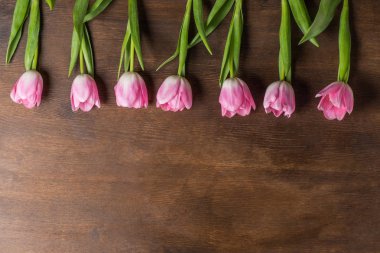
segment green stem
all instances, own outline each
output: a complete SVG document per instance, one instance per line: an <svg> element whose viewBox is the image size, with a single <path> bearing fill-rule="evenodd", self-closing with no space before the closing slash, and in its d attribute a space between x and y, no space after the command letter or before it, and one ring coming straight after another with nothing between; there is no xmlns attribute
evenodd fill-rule
<svg viewBox="0 0 380 253"><path fill-rule="evenodd" d="M230 55L229 62L229 66L230 78L234 78L235 77L234 68L234 61L233 63L234 58L231 56Z"/></svg>
<svg viewBox="0 0 380 253"><path fill-rule="evenodd" d="M192 6L192 0L188 0L187 2L186 9L181 29L179 40L179 58L178 75L181 76L185 76L186 61L187 57L188 49L188 43L189 30Z"/></svg>
<svg viewBox="0 0 380 253"><path fill-rule="evenodd" d="M36 70L37 69L38 61L39 51L38 46L35 51L35 53L32 64L32 70Z"/></svg>
<svg viewBox="0 0 380 253"><path fill-rule="evenodd" d="M134 72L134 63L135 49L134 44L132 39L131 41L130 56L130 72Z"/></svg>
<svg viewBox="0 0 380 253"><path fill-rule="evenodd" d="M340 20L339 39L339 62L338 81L345 82L343 83L348 83L350 73L351 61L351 36L349 20L349 0L344 0L343 7Z"/></svg>
<svg viewBox="0 0 380 253"><path fill-rule="evenodd" d="M282 13L280 31L280 49L279 64L279 68L280 80L282 81L287 80L285 81L291 82L291 73L292 69L291 64L292 59L291 52L291 27L290 12L290 8L287 0L282 0Z"/></svg>
<svg viewBox="0 0 380 253"><path fill-rule="evenodd" d="M80 49L80 73L83 74L85 73L84 60L84 56L83 51L84 50Z"/></svg>

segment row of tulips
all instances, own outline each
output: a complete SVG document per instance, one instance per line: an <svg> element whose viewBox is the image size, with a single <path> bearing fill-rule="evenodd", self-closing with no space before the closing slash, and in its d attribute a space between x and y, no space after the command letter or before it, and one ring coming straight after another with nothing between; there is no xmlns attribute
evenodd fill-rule
<svg viewBox="0 0 380 253"><path fill-rule="evenodd" d="M207 40L208 36L215 30L230 11L234 7L223 59L220 78L221 93L219 99L223 116L231 118L237 115L246 116L256 109L256 105L248 85L237 76L243 29L243 0L216 0L206 22L203 21L203 7L201 0L187 0L186 9L175 53L158 68L160 69L179 56L178 73L165 79L158 91L156 106L165 111L177 112L192 108L192 88L186 77L186 61L189 49L201 42L212 55L212 50ZM343 1L339 37L340 59L338 80L322 90L315 96L321 98L318 109L322 111L327 119L331 120L335 119L342 120L347 113L352 114L354 102L353 93L348 83L350 68L351 37L349 26L349 9L348 0L321 0L320 8L312 24L304 0L282 0L282 16L280 30L279 80L268 86L263 103L266 113L272 113L277 117L283 115L289 118L295 112L296 106L294 90L291 84L292 79L291 52L291 16L293 16L304 36L300 44L309 41L319 47L316 37L327 28L339 4ZM92 20L110 4L113 0L97 0L90 7L89 0L77 0L74 7L73 15L74 25L69 76L79 60L81 74L74 79L71 90L71 100L72 110L88 112L95 106L100 108L100 101L97 87L94 77L94 62L91 41L86 23ZM40 0L17 0L7 54L7 63L11 60L19 42L24 21L29 17L29 28L25 59L26 71L15 84L11 92L11 97L14 102L22 104L27 108L33 108L40 105L43 87L43 79L37 70L39 30L40 26ZM129 0L128 5L129 18L122 48L119 69L119 80L114 88L117 106L137 109L148 107L148 93L144 79L134 70L135 54L143 71L144 66L141 48L137 6L137 0ZM198 33L189 43L189 29L191 22L193 16ZM55 1L46 1L52 9ZM123 65L125 74L120 75Z"/></svg>
<svg viewBox="0 0 380 253"><path fill-rule="evenodd" d="M229 78L223 84L219 99L222 111L222 115L230 118L236 115L245 116L249 115L252 109L256 110L256 104L246 83L242 80L238 78ZM157 98L156 107L166 111L177 112L192 108L192 90L190 84L186 78L178 76L170 76L162 84L157 94ZM335 82L324 89L315 96L322 98L317 108L322 111L327 119L335 119L342 120L347 112L350 113L353 111L353 94L351 89L348 85L339 82ZM145 82L139 74L135 72L127 72L122 75L114 88L117 105L121 107L139 109L148 107L148 94ZM277 117L284 115L289 117L294 113L296 105L294 91L291 85L285 81L279 81L270 85L267 89L265 96L263 105L267 113L272 113ZM30 109L40 105L41 101L43 86L43 80L40 74L36 71L31 70L24 73L14 86L11 92L11 98L16 103L21 104ZM97 86L95 80L89 75L83 74L77 76L73 82L71 90L71 104L73 112L80 109L85 112L89 112L94 106L100 108L100 101Z"/></svg>

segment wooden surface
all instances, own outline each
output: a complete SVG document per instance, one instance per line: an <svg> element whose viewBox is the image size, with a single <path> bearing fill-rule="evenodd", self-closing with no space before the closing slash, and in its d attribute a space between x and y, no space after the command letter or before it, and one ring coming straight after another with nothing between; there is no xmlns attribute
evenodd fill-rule
<svg viewBox="0 0 380 253"><path fill-rule="evenodd" d="M126 23L127 1L115 1L107 11L90 24L95 49L97 78L102 99L102 108L87 114L71 112L69 95L72 78L67 78L72 27L71 15L73 0L57 1L56 11L50 13L44 5L40 66L45 80L45 95L40 109L30 111L12 103L9 97L11 86L23 71L24 39L11 65L3 65L14 1L0 0L0 253L91 252L165 252L178 253L249 252L282 253L309 252L380 253L380 106L379 101L380 79L380 2L375 0L352 1L353 49L351 84L356 100L354 113L342 122L326 121L316 107L318 102L313 95L337 77L337 20L320 38L320 50L308 44L294 48L294 86L297 98L297 112L290 120L266 115L261 105L266 86L277 79L278 34L280 13L280 0L246 0L246 22L240 76L248 82L259 107L250 117L227 119L220 117L218 77L228 21L210 39L215 57L209 57L202 45L191 51L188 62L188 76L194 91L194 106L192 110L176 114L163 112L155 108L154 94L165 77L176 72L175 63L157 73L154 68L174 50L185 4L185 0L140 0L143 48L147 71L143 75L149 85L152 100L149 109L138 111L116 108L113 89L116 80L119 52ZM307 1L314 16L319 0ZM294 43L302 36L294 27ZM208 7L214 2L207 0Z"/></svg>

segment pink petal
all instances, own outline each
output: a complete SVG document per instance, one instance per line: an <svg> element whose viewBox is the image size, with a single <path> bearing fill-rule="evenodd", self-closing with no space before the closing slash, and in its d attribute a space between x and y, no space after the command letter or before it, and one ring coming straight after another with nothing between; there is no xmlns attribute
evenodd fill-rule
<svg viewBox="0 0 380 253"><path fill-rule="evenodd" d="M256 109L256 105L250 90L248 86L243 80L239 79L238 79L242 88L246 102L247 100L251 108L252 107L255 111Z"/></svg>
<svg viewBox="0 0 380 253"><path fill-rule="evenodd" d="M180 87L180 77L176 76L170 76L165 80L159 89L158 93L157 94L157 100L159 104L163 104L167 103L177 95L179 87Z"/></svg>
<svg viewBox="0 0 380 253"><path fill-rule="evenodd" d="M332 104L336 107L341 108L342 106L344 91L344 84L342 84L337 88L339 89L331 89L328 94L329 97Z"/></svg>
<svg viewBox="0 0 380 253"><path fill-rule="evenodd" d="M235 112L240 108L244 101L244 95L242 87L240 86L238 81L235 79L230 78L230 79L225 80L223 84L219 99L219 103L225 108L229 111Z"/></svg>
<svg viewBox="0 0 380 253"><path fill-rule="evenodd" d="M354 97L353 92L350 86L348 85L346 85L346 88L344 92L345 93L343 97L344 97L344 104L346 108L348 113L351 114L353 110L354 106Z"/></svg>
<svg viewBox="0 0 380 253"><path fill-rule="evenodd" d="M181 95L179 94L178 93L175 97L170 100L167 104L169 108L169 110L174 112L181 111L186 107L181 99Z"/></svg>
<svg viewBox="0 0 380 253"><path fill-rule="evenodd" d="M190 85L187 79L183 78L181 78L181 83L179 89L179 93L182 101L184 105L187 109L191 109L192 105L192 90Z"/></svg>
<svg viewBox="0 0 380 253"><path fill-rule="evenodd" d="M344 118L346 114L346 109L344 108L334 108L335 113L336 117L339 121L342 121Z"/></svg>
<svg viewBox="0 0 380 253"><path fill-rule="evenodd" d="M333 82L335 83L332 83L319 92L316 96L316 97L320 97L326 95L327 93L334 92L339 89L339 84L341 83L337 82Z"/></svg>
<svg viewBox="0 0 380 253"><path fill-rule="evenodd" d="M280 82L275 82L268 86L268 87L265 94L264 101L263 106L264 104L264 108L269 108L273 102L274 103L276 101L279 94L279 92Z"/></svg>

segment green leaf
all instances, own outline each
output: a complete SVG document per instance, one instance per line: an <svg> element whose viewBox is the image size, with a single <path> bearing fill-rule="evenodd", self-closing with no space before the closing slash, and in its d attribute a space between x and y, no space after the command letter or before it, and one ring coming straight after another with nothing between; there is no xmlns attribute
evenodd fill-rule
<svg viewBox="0 0 380 253"><path fill-rule="evenodd" d="M230 11L235 1L236 0L216 0L216 1L208 17L205 30L206 34L206 36L209 36L221 23L225 18ZM158 67L157 71L161 69L163 67L177 58L179 54L179 48L178 46L175 52L174 52L172 56L165 61ZM193 47L202 41L199 34L197 34L193 39L189 45L188 48L192 48Z"/></svg>
<svg viewBox="0 0 380 253"><path fill-rule="evenodd" d="M234 28L232 24L231 23L230 27L226 42L223 58L222 63L221 72L219 80L220 86L225 81L230 71L230 67L229 63L230 61L231 47L231 43L233 34L233 30Z"/></svg>
<svg viewBox="0 0 380 253"><path fill-rule="evenodd" d="M189 25L190 27L190 15L192 7L192 0L188 0L187 2L186 11L182 25L180 34L179 45L179 60L178 75L183 76L185 75L185 66L187 57L188 49Z"/></svg>
<svg viewBox="0 0 380 253"><path fill-rule="evenodd" d="M33 61L35 57L39 57L36 54L36 53L38 49L40 25L40 13L39 0L32 0L31 4L30 13L30 17L28 31L28 36L25 54L24 65L25 63L25 69L29 71L32 67Z"/></svg>
<svg viewBox="0 0 380 253"><path fill-rule="evenodd" d="M308 30L310 27L311 23L311 19L304 0L289 0L289 4L295 20L297 24L301 31L305 34ZM319 47L319 45L316 39L314 38L313 38L309 41L316 46Z"/></svg>
<svg viewBox="0 0 380 253"><path fill-rule="evenodd" d="M46 2L49 6L50 10L53 10L55 5L55 0L45 0Z"/></svg>
<svg viewBox="0 0 380 253"><path fill-rule="evenodd" d="M339 50L340 58L338 79L339 81L343 81L344 83L348 83L350 72L351 58L350 60L351 54L351 36L349 20L349 5L348 0L344 0L344 2L340 20L339 41Z"/></svg>
<svg viewBox="0 0 380 253"><path fill-rule="evenodd" d="M335 14L336 9L342 0L321 0L320 4L319 9L316 16L314 21L309 29L302 39L299 44L301 44L311 39L311 38L315 38L323 32L328 26L331 22Z"/></svg>
<svg viewBox="0 0 380 253"><path fill-rule="evenodd" d="M231 59L231 54L232 50L231 49L233 41L235 14L233 17L230 25L228 34L224 51L222 63L221 67L221 71L219 81L220 85L222 85L224 81L225 81L227 77L229 72L231 72L231 66L230 61L231 63L230 57Z"/></svg>
<svg viewBox="0 0 380 253"><path fill-rule="evenodd" d="M131 61L130 50L127 49L131 47L132 40L131 37L130 38L127 42L126 46L126 50L124 52L124 71L127 72L128 72L131 64Z"/></svg>
<svg viewBox="0 0 380 253"><path fill-rule="evenodd" d="M162 63L156 70L157 71L158 71L169 63L176 59L178 57L179 53L179 49L177 46L175 53Z"/></svg>
<svg viewBox="0 0 380 253"><path fill-rule="evenodd" d="M86 26L84 26L84 35L82 41L82 45L81 45L83 53L84 58L86 65L87 72L92 76L94 76L94 64L93 53L91 44L91 40L89 35L88 30Z"/></svg>
<svg viewBox="0 0 380 253"><path fill-rule="evenodd" d="M14 12L13 17L12 25L8 45L6 56L6 63L10 63L11 60L18 46L22 33L22 28L25 21L28 15L29 2L31 1L27 0L17 0L16 3Z"/></svg>
<svg viewBox="0 0 380 253"><path fill-rule="evenodd" d="M71 54L69 70L69 76L71 76L73 70L77 62L81 46L81 41L79 38L78 33L74 30L73 29L71 48Z"/></svg>
<svg viewBox="0 0 380 253"><path fill-rule="evenodd" d="M113 0L96 0L92 6L90 8L87 15L84 18L84 22L88 22L92 20L97 16L103 12L108 6L112 1Z"/></svg>
<svg viewBox="0 0 380 253"><path fill-rule="evenodd" d="M8 46L7 57L10 55L10 57L12 57L14 54L17 48L19 42L21 38L22 33L22 29L20 29L14 38L10 43ZM6 59L6 63L9 63L11 58L8 58Z"/></svg>
<svg viewBox="0 0 380 253"><path fill-rule="evenodd" d="M131 36L137 57L141 67L144 71L144 65L143 61L141 45L140 38L139 22L138 15L137 0L129 0L128 10L129 14L129 20L130 24Z"/></svg>
<svg viewBox="0 0 380 253"><path fill-rule="evenodd" d="M232 7L234 4L235 0L217 0L214 5L208 17L206 25L206 36L208 36L213 33L225 18L230 11ZM190 43L189 48L191 48L198 44L201 40L200 36L201 35L197 34Z"/></svg>
<svg viewBox="0 0 380 253"><path fill-rule="evenodd" d="M291 54L291 30L290 9L288 4L288 0L282 0L282 14L280 30L280 49L279 64L280 80L285 80L291 83L291 63L292 59Z"/></svg>
<svg viewBox="0 0 380 253"><path fill-rule="evenodd" d="M243 21L242 4L242 0L236 0L235 7L228 35L226 44L222 63L222 67L219 81L220 85L226 80L229 73L231 78L235 77L236 74L239 68L240 55L241 47L242 34L243 30Z"/></svg>
<svg viewBox="0 0 380 253"><path fill-rule="evenodd" d="M89 1L90 0L76 0L74 7L73 15L74 27L75 31L78 33L79 41L82 41L83 31L84 19L87 12Z"/></svg>
<svg viewBox="0 0 380 253"><path fill-rule="evenodd" d="M233 48L232 46L233 54L233 64L234 70L233 68L233 73L236 74L239 68L241 46L241 44L243 29L243 22L242 4L242 0L236 0L236 4L234 18L233 42Z"/></svg>
<svg viewBox="0 0 380 253"><path fill-rule="evenodd" d="M206 48L212 56L212 51L210 46L207 40L207 37L205 29L205 25L203 19L203 1L201 0L193 0L193 4L194 20L199 34Z"/></svg>
<svg viewBox="0 0 380 253"><path fill-rule="evenodd" d="M121 70L123 63L125 55L126 50L127 52L127 46L128 48L130 47L131 35L130 29L130 25L129 20L127 26L127 27L123 42L122 46L120 59L118 71L118 78L120 77L121 71ZM125 69L126 72L129 66L129 62L128 65ZM128 58L129 60L129 57Z"/></svg>
<svg viewBox="0 0 380 253"><path fill-rule="evenodd" d="M74 29L73 30L71 49L71 56L69 70L69 76L71 76L73 70L77 62L80 51L83 38L84 20L84 18L87 12L89 0L76 0L74 7L73 14Z"/></svg>

